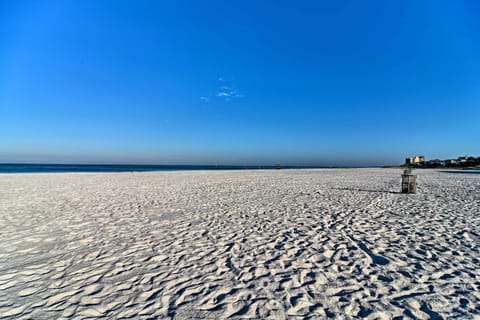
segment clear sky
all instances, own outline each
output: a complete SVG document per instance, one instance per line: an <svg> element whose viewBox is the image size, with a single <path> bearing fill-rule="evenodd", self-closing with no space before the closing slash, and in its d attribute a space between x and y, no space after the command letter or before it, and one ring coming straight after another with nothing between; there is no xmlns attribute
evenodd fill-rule
<svg viewBox="0 0 480 320"><path fill-rule="evenodd" d="M448 158L466 154L480 156L480 2L474 0L330 1L21 1L0 0L0 162L204 164L376 165L401 163L408 156L423 154L428 158Z"/></svg>

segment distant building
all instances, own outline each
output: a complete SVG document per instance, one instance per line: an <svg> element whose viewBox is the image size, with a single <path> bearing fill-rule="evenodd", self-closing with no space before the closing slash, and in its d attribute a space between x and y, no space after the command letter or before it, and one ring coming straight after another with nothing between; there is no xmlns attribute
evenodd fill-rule
<svg viewBox="0 0 480 320"><path fill-rule="evenodd" d="M435 167L444 166L444 161L443 161L439 159L433 159L435 160L430 160L426 163L428 166Z"/></svg>
<svg viewBox="0 0 480 320"><path fill-rule="evenodd" d="M458 164L463 167L471 167L480 165L480 163L477 158L470 156L463 156L458 158Z"/></svg>
<svg viewBox="0 0 480 320"><path fill-rule="evenodd" d="M458 161L460 164L465 163L468 161L468 157L466 156L462 156L458 158Z"/></svg>
<svg viewBox="0 0 480 320"><path fill-rule="evenodd" d="M447 159L449 160L445 160L445 166L456 166L458 163L456 159Z"/></svg>
<svg viewBox="0 0 480 320"><path fill-rule="evenodd" d="M416 156L414 157L406 158L405 164L408 165L420 165L425 163L425 156Z"/></svg>

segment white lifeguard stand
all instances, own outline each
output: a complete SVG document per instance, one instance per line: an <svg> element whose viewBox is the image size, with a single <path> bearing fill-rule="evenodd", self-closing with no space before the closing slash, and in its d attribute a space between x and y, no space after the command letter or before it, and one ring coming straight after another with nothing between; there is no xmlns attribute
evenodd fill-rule
<svg viewBox="0 0 480 320"><path fill-rule="evenodd" d="M402 193L416 193L416 175L412 175L412 169L410 168L406 168L403 173L402 175L401 190Z"/></svg>

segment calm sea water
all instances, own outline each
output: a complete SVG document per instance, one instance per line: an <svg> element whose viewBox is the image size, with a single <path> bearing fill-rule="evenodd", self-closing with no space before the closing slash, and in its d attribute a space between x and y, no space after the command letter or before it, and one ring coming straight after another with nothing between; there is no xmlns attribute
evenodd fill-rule
<svg viewBox="0 0 480 320"><path fill-rule="evenodd" d="M94 164L0 164L0 173L40 173L63 172L131 172L154 171L169 171L192 170L229 170L252 169L274 169L274 166L227 166L205 165L116 165ZM294 168L292 167L281 167L284 168Z"/></svg>

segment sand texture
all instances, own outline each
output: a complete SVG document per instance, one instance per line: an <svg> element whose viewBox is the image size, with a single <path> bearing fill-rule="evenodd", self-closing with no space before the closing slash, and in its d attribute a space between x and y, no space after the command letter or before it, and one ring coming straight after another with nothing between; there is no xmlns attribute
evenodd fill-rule
<svg viewBox="0 0 480 320"><path fill-rule="evenodd" d="M418 169L418 193L414 195L399 194L401 170L395 169L332 169L328 170L300 170L67 174L0 174L0 319L172 319L322 319L327 318L410 319L473 318L480 313L480 174L452 173Z"/></svg>

